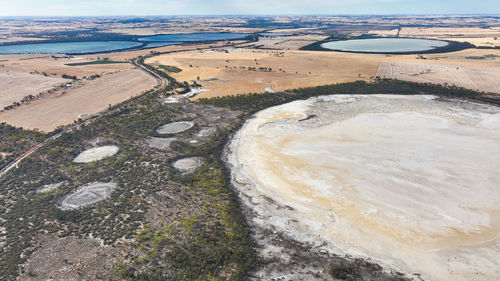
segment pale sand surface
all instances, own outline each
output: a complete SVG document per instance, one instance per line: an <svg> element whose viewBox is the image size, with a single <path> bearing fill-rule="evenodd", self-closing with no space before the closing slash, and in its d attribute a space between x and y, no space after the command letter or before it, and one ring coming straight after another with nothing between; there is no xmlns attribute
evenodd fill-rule
<svg viewBox="0 0 500 281"><path fill-rule="evenodd" d="M87 81L85 86L73 89L68 89L64 95L60 96L44 98L34 101L29 104L18 107L14 109L0 113L0 122L6 122L13 125L23 127L27 129L33 129L37 128L43 131L51 131L61 125L69 124L86 114L91 115L105 110L110 104L113 105L124 101L154 87L157 83L155 79L142 71L137 69L130 69L107 75L92 81Z"/></svg>
<svg viewBox="0 0 500 281"><path fill-rule="evenodd" d="M78 163L89 163L95 161L101 160L107 157L113 156L114 155L119 151L119 147L112 145L108 145L110 146L104 146L92 148L84 151L79 154L73 161L73 162Z"/></svg>
<svg viewBox="0 0 500 281"><path fill-rule="evenodd" d="M427 280L497 280L500 276L500 178L498 172L500 165L500 108L459 101L440 101L431 96L379 96L335 96L299 101L261 111L238 132L229 146L228 161L232 166L232 182L240 193L240 198L256 215L252 223L273 226L297 239L319 246L326 241L331 251L372 258L385 266L408 273L419 272ZM298 121L309 115L317 116L305 121Z"/></svg>

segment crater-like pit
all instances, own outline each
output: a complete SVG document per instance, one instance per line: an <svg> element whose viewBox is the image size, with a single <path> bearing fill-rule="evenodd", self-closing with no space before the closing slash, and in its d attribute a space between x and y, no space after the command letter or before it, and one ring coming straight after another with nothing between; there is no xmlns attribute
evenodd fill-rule
<svg viewBox="0 0 500 281"><path fill-rule="evenodd" d="M79 154L73 161L73 162L78 163L88 163L104 159L104 158L109 157L115 155L119 150L119 146L110 145L108 146L103 146L89 149Z"/></svg>
<svg viewBox="0 0 500 281"><path fill-rule="evenodd" d="M187 130L193 127L194 126L194 122L184 121L180 121L182 122L176 122L167 124L160 127L156 129L157 133L162 135L179 133Z"/></svg>
<svg viewBox="0 0 500 281"><path fill-rule="evenodd" d="M89 206L96 203L104 200L108 198L117 186L115 183L101 183L97 182L86 185L79 188L75 192L68 195L63 199L59 206L60 210L72 210L81 208Z"/></svg>
<svg viewBox="0 0 500 281"><path fill-rule="evenodd" d="M200 157L190 157L188 158L179 159L173 163L173 167L179 171L185 173L191 173L195 171L199 168L204 164L204 159Z"/></svg>

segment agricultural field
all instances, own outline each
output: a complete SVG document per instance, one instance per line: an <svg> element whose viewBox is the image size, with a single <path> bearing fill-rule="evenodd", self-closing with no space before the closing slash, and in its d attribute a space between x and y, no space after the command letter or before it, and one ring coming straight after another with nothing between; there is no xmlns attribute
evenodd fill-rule
<svg viewBox="0 0 500 281"><path fill-rule="evenodd" d="M25 97L30 95L35 96L42 92L52 89L57 86L63 85L71 80L58 77L49 77L37 74L32 74L25 72L12 71L0 69L0 79L1 83L0 92L0 111L6 107L11 105L15 102L19 102Z"/></svg>
<svg viewBox="0 0 500 281"><path fill-rule="evenodd" d="M430 83L448 85L452 85L469 89L480 91L496 93L500 93L500 67L487 67L459 66L453 65L432 63L386 62L381 63L376 76L383 78L390 78L422 83Z"/></svg>
<svg viewBox="0 0 500 281"><path fill-rule="evenodd" d="M72 76L76 76L79 78L93 76L91 75L113 72L132 68L129 64L124 63L112 64L88 64L71 66L66 64L69 64L91 62L97 61L98 57L103 57L98 55L88 56L76 56L72 57L68 56L57 56L47 55L43 56L37 55L25 55L19 58L19 55L0 55L0 65L3 65L0 70L5 70L28 73L35 73L43 76L56 77L60 77L64 74Z"/></svg>
<svg viewBox="0 0 500 281"><path fill-rule="evenodd" d="M400 30L396 29L388 30L378 30L370 31L370 33L379 35L390 36L397 36L398 34L402 37L414 37L434 39L467 42L479 47L495 47L500 46L500 27L487 27L489 28L471 27L458 28L452 27L404 27Z"/></svg>
<svg viewBox="0 0 500 281"><path fill-rule="evenodd" d="M69 124L80 118L100 112L104 110L110 105L115 105L154 87L157 83L155 79L142 71L137 69L131 69L105 75L100 78L90 81L85 81L85 85L72 89L66 89L64 94L39 99L25 105L0 113L0 121L25 128L32 129L36 128L43 131L51 131L59 126Z"/></svg>
<svg viewBox="0 0 500 281"><path fill-rule="evenodd" d="M178 73L170 73L174 78L180 81L198 82L202 85L205 91L200 93L196 98L241 94L254 92L258 93L280 91L289 89L360 80L369 80L376 75L379 62L384 59L385 55L370 55L328 52L304 51L280 51L245 49L207 49L202 50L168 54L157 56L147 59L146 63L156 66L163 65L175 66L183 70Z"/></svg>

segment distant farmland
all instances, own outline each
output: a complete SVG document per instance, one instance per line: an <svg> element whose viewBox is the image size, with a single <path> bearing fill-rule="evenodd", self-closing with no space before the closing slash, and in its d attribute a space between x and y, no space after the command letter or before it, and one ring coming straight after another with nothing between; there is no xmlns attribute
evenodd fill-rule
<svg viewBox="0 0 500 281"><path fill-rule="evenodd" d="M391 62L384 62L381 63L377 72L377 76L384 78L391 78L414 82L427 83L444 84L453 85L469 89L487 92L500 93L500 67L486 67L462 66L442 64L427 63Z"/></svg>

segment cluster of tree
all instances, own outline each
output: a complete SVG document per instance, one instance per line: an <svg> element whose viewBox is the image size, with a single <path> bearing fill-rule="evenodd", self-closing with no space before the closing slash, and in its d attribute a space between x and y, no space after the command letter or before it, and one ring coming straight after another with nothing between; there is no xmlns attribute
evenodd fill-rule
<svg viewBox="0 0 500 281"><path fill-rule="evenodd" d="M203 98L196 101L201 104L207 104L241 110L251 113L258 111L271 106L277 105L299 99L306 99L311 97L323 95L350 94L366 95L375 94L426 95L434 95L453 98L459 98L496 104L500 104L500 97L497 95L470 90L454 86L430 84L430 83L423 84L391 79L381 79L377 78L372 82L359 81L348 83L335 84L329 85L298 89L286 92L270 93L257 94L257 93L232 96L218 97L207 99Z"/></svg>
<svg viewBox="0 0 500 281"><path fill-rule="evenodd" d="M77 80L77 76L74 76L66 74L62 74L62 78L67 79Z"/></svg>

